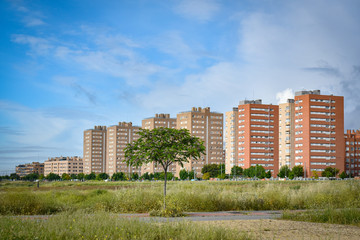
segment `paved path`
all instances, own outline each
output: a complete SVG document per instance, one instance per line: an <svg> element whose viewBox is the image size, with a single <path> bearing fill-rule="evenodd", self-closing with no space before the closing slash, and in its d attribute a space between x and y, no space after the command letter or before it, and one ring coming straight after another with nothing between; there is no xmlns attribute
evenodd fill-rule
<svg viewBox="0 0 360 240"><path fill-rule="evenodd" d="M150 222L152 221L159 222L189 221L208 221L231 220L246 220L267 219L271 219L280 218L282 214L282 211L224 211L222 212L194 212L184 213L187 215L184 217L176 217L172 218L158 217L151 217L148 213L120 214L113 214L113 216L117 216L121 218L140 219L138 220ZM53 215L23 215L21 216L13 216L15 217L19 217L23 219L29 219L46 220Z"/></svg>
<svg viewBox="0 0 360 240"><path fill-rule="evenodd" d="M282 211L227 211L225 212L194 212L186 213L185 217L168 218L162 217L150 217L148 213L140 214L118 214L119 217L130 218L137 218L144 221L157 221L162 222L185 221L208 221L231 220L244 220L267 219L271 219L280 218L282 214Z"/></svg>

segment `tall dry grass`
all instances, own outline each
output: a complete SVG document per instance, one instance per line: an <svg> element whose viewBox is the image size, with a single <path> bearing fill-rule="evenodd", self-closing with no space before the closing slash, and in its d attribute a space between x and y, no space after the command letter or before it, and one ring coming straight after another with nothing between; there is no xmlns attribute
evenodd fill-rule
<svg viewBox="0 0 360 240"><path fill-rule="evenodd" d="M225 240L229 239L251 239L248 234L234 230L228 231L224 228L209 226L191 222L174 222L164 223L146 222L137 220L125 219L120 218L113 214L99 212L91 214L87 214L83 212L76 212L72 214L61 214L52 216L48 220L28 219L22 219L11 217L0 217L0 239L8 240L11 239L64 239L135 239L164 240L172 239L176 240L195 239L204 239L214 240L221 239Z"/></svg>
<svg viewBox="0 0 360 240"><path fill-rule="evenodd" d="M321 209L329 207L335 208L360 207L360 181L322 181L320 182L200 182L169 182L168 187L168 193L167 198L168 206L187 211L219 211L242 210L270 210L293 209ZM129 212L148 212L162 208L162 182L146 182L144 183L109 183L93 184L91 189L87 189L88 183L68 186L64 182L59 186L54 185L44 186L39 190L33 187L0 187L0 214L13 215L50 214L58 212L83 210L88 212L99 211L104 211L116 213ZM109 189L109 185L114 188Z"/></svg>

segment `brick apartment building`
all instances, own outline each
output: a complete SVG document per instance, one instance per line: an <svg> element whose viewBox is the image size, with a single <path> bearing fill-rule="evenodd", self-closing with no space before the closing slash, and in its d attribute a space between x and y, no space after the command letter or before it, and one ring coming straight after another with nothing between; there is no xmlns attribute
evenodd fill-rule
<svg viewBox="0 0 360 240"><path fill-rule="evenodd" d="M44 175L46 176L51 173L52 173L56 174L60 176L64 173L71 175L72 174L76 174L83 173L83 159L80 157L75 156L73 157L60 157L50 158L44 162Z"/></svg>
<svg viewBox="0 0 360 240"><path fill-rule="evenodd" d="M351 176L360 176L360 129L358 130L346 130L348 131L344 134L345 146L345 170L348 175L351 174Z"/></svg>
<svg viewBox="0 0 360 240"><path fill-rule="evenodd" d="M83 167L84 174L89 174L92 172L96 173L96 174L105 172L106 160L106 132L107 134L106 126L95 126L94 129L89 129L84 131L84 138L83 149L84 159L83 157L84 165L84 169Z"/></svg>
<svg viewBox="0 0 360 240"><path fill-rule="evenodd" d="M234 107L232 110L225 113L225 164L226 174L230 174L231 172L232 167L236 165L238 163L237 158L238 160L238 141L237 143L238 135L238 108Z"/></svg>
<svg viewBox="0 0 360 240"><path fill-rule="evenodd" d="M176 128L177 119L175 118L170 118L170 114L166 114L160 113L162 114L155 114L155 117L153 117L147 118L142 120L142 128L150 130L161 127L168 128ZM147 163L149 164L144 164L141 169L141 174L143 174L147 172L150 173L159 172L163 172L163 170L162 166L157 166L156 167L154 163ZM176 166L177 165L173 164L169 167L168 171L174 173L172 174L176 174Z"/></svg>
<svg viewBox="0 0 360 240"><path fill-rule="evenodd" d="M274 177L278 174L279 164L278 158L279 150L278 152L279 142L279 107L276 105L266 104L262 104L262 100L252 100L254 101L245 100L240 102L238 108L238 136L237 140L238 154L237 160L235 164L243 168L247 168L258 165L263 166L268 171L269 169Z"/></svg>
<svg viewBox="0 0 360 240"><path fill-rule="evenodd" d="M129 174L135 172L141 175L140 168L132 167L128 166L124 161L125 160L124 155L124 149L128 143L130 143L138 139L139 137L138 133L141 127L137 126L133 126L131 122L128 123L120 121L118 125L111 126L107 128L106 149L106 155L105 172L111 176L117 172L123 172Z"/></svg>
<svg viewBox="0 0 360 240"><path fill-rule="evenodd" d="M304 167L305 177L312 177L312 171L316 171L320 175L323 170L327 167L338 168L341 173L344 169L345 150L344 135L344 100L342 96L325 95L321 95L318 89L313 91L304 91L296 92L295 97L295 165L301 165Z"/></svg>
<svg viewBox="0 0 360 240"><path fill-rule="evenodd" d="M188 129L191 135L199 138L203 141L206 148L206 155L201 157L199 161L190 161L184 164L184 168L188 171L194 170L197 176L201 176L201 170L205 164L221 164L225 163L223 151L223 114L221 113L211 112L209 107L204 108L198 107L199 108L193 107L191 111L186 112L182 112L177 115L177 129ZM176 176L178 176L179 172L181 169L180 165L177 165L177 172Z"/></svg>
<svg viewBox="0 0 360 240"><path fill-rule="evenodd" d="M16 166L15 170L16 174L20 176L21 177L25 176L29 174L36 173L40 175L44 174L44 163L34 162L31 163L23 164Z"/></svg>
<svg viewBox="0 0 360 240"><path fill-rule="evenodd" d="M286 103L279 104L279 168L286 165L291 168L294 166L295 162L294 163L295 157L295 119L294 120L295 114L295 106L294 99L288 99Z"/></svg>

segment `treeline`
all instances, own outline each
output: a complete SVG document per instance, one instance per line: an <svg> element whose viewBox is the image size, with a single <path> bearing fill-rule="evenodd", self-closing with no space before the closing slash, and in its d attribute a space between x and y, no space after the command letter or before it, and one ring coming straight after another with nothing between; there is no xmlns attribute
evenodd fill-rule
<svg viewBox="0 0 360 240"><path fill-rule="evenodd" d="M76 174L65 174L59 175L51 173L46 176L35 173L29 174L23 177L13 173L9 175L0 176L0 180L22 180L26 181L45 180L51 181L68 180L77 180L81 181L88 180L97 180L99 181L108 179L114 181L143 180L164 180L165 176L165 172L147 173L140 176L138 173L127 174L123 172L114 173L111 177L105 173L96 174L94 173L86 174L82 173ZM232 178L257 178L261 179L268 178L272 176L270 171L266 171L264 167L259 165L253 166L247 169L244 169L238 166L232 167L230 174L225 174L225 164L206 164L201 171L203 180L207 180L211 178L225 179ZM293 179L297 177L304 177L304 170L302 166L296 166L291 169L286 165L281 167L277 176L281 178L286 178ZM198 177L194 170L190 171L183 169L179 173L179 178L175 177L171 172L167 172L167 180L187 180L198 179ZM327 167L321 174L322 177L336 177L340 171L335 168ZM343 172L338 176L341 178L345 178L352 177ZM312 173L314 179L319 177L316 171Z"/></svg>

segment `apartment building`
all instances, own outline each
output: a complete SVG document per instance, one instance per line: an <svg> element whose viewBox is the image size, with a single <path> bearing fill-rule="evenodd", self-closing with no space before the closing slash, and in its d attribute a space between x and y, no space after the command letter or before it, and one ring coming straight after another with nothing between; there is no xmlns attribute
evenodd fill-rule
<svg viewBox="0 0 360 240"><path fill-rule="evenodd" d="M204 108L198 107L199 108L193 107L191 111L186 112L182 112L177 115L177 129L188 129L191 135L199 138L203 141L206 148L206 155L201 157L198 161L194 161L190 160L189 163L184 163L184 168L189 171L194 170L197 176L201 176L201 170L205 164L221 164L225 163L225 159L223 157L223 114L221 113L211 112L209 107ZM178 164L177 169L177 177L181 168Z"/></svg>
<svg viewBox="0 0 360 240"><path fill-rule="evenodd" d="M321 95L318 89L313 91L300 91L295 93L295 165L303 165L305 177L311 177L314 170L320 175L323 170L327 167L334 167L340 170L340 172L344 171L345 148L344 135L344 100L342 96L325 95Z"/></svg>
<svg viewBox="0 0 360 240"><path fill-rule="evenodd" d="M123 172L129 175L134 172L141 174L140 168L127 166L127 164L123 161L125 160L124 155L124 148L130 143L138 139L139 137L138 133L141 127L137 126L133 126L131 122L127 123L128 122L119 122L118 125L111 126L107 128L106 149L106 157L105 172L111 176L117 172Z"/></svg>
<svg viewBox="0 0 360 240"><path fill-rule="evenodd" d="M96 173L96 174L105 172L106 162L106 132L107 134L106 126L95 126L94 129L89 129L84 131L84 135L83 152L84 156L83 160L84 162L84 166L83 170L84 174L89 174L92 172Z"/></svg>
<svg viewBox="0 0 360 240"><path fill-rule="evenodd" d="M159 114L155 114L155 117L153 117L147 118L142 120L142 128L150 130L161 127L166 128L176 128L177 120L176 118L170 118L170 114L166 114L163 113ZM141 173L143 174L147 172L150 173L158 172L162 172L164 171L162 167L163 166L157 166L153 163L147 163L149 164L144 164L141 169ZM168 171L174 173L172 174L176 174L176 165L174 164L169 167Z"/></svg>
<svg viewBox="0 0 360 240"><path fill-rule="evenodd" d="M226 174L230 174L231 172L232 167L236 165L238 156L238 149L237 145L238 133L238 108L234 107L232 110L225 113L225 164Z"/></svg>
<svg viewBox="0 0 360 240"><path fill-rule="evenodd" d="M295 124L295 104L294 99L288 99L286 103L279 104L279 168L286 165L292 168L295 163Z"/></svg>
<svg viewBox="0 0 360 240"><path fill-rule="evenodd" d="M264 167L266 171L270 170L274 178L278 174L279 166L278 156L279 152L279 108L277 105L263 104L261 99L257 100L248 100L240 101L238 108L238 136L237 140L238 154L237 162L235 164L244 168L250 168L248 167L259 165Z"/></svg>
<svg viewBox="0 0 360 240"><path fill-rule="evenodd" d="M345 170L348 175L351 174L352 177L356 176L360 176L360 129L358 130L347 130L344 137L345 141Z"/></svg>
<svg viewBox="0 0 360 240"><path fill-rule="evenodd" d="M56 174L60 176L65 173L70 175L72 174L76 174L83 173L83 160L81 157L75 156L73 157L60 157L50 158L44 162L44 175L46 176L51 173L52 173Z"/></svg>
<svg viewBox="0 0 360 240"><path fill-rule="evenodd" d="M44 174L44 163L35 162L31 162L33 163L22 164L15 167L15 173L21 177L25 176L29 174L36 173L40 175Z"/></svg>

